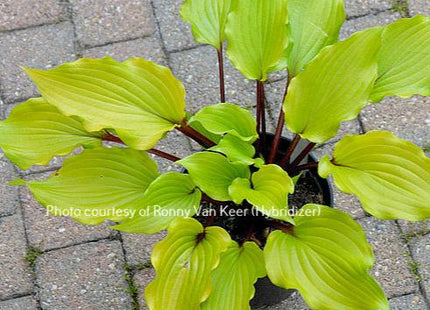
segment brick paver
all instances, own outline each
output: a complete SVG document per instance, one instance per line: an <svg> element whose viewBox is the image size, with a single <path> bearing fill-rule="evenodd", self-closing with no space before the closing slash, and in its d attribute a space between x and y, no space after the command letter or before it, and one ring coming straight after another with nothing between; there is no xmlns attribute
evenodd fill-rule
<svg viewBox="0 0 430 310"><path fill-rule="evenodd" d="M92 46L104 44L111 42L142 37L151 35L155 30L152 8L149 0L112 0L108 1L100 0L70 0L72 6L73 14L77 37L82 46Z"/></svg>
<svg viewBox="0 0 430 310"><path fill-rule="evenodd" d="M0 31L23 28L31 26L58 22L66 17L66 8L60 1L54 0L36 0L38 1L30 0L2 0L0 3Z"/></svg>
<svg viewBox="0 0 430 310"><path fill-rule="evenodd" d="M2 96L6 103L16 102L37 95L36 88L22 70L19 66L25 66L40 69L45 69L53 67L63 62L75 59L73 43L73 25L69 22L59 24L42 26L8 33L0 34L0 89Z"/></svg>
<svg viewBox="0 0 430 310"><path fill-rule="evenodd" d="M38 93L35 88L19 67L51 68L65 61L70 61L82 56L97 58L108 55L122 61L130 57L143 57L169 66L186 87L188 111L195 112L200 108L219 101L218 78L216 52L212 47L200 45L193 40L189 25L179 18L179 7L183 0L38 0L2 0L0 6L0 119L6 117L14 105ZM20 175L27 179L41 179L49 174L42 171L58 169L64 160L56 157L47 167L34 167L26 172L14 169L0 151L0 279L0 310L68 309L103 309L132 310L132 297L127 293L128 284L124 275L126 269L130 273L132 281L138 288L138 300L142 309L147 309L143 296L143 290L155 274L150 265L150 250L160 237L115 232L105 226L85 227L72 220L46 215L46 211L30 195L27 189L10 187L5 184ZM430 297L430 221L418 223L382 221L367 217L356 198L334 190L335 206L349 213L362 224L375 251L376 262L373 272L386 291L393 309L427 310L425 296ZM409 99L385 99L382 103L370 105L363 110L360 124L357 120L343 123L339 135L313 152L318 158L331 153L335 142L345 134L353 134L376 129L388 130L425 148L430 145L430 106L427 98L414 97ZM373 26L380 26L398 19L401 14L391 10L394 2L390 0L346 0L347 21L341 31L340 38L345 39L354 32ZM227 101L251 108L255 103L255 85L244 78L231 64L226 63ZM276 122L285 84L285 73L272 74L266 87L266 98L269 108L268 128L272 129ZM179 157L186 156L200 147L173 131L157 145L158 149L172 153ZM294 293L287 301L266 310L309 310L299 293ZM406 12L412 14L430 14L430 0L410 0ZM34 274L24 257L30 246L43 251L36 260ZM158 158L160 171L181 171L179 166Z"/></svg>
<svg viewBox="0 0 430 310"><path fill-rule="evenodd" d="M409 0L409 10L412 15L421 14L423 14L429 16L430 14L430 1L428 0Z"/></svg>
<svg viewBox="0 0 430 310"><path fill-rule="evenodd" d="M127 283L124 276L124 260L119 241L98 241L100 242L89 243L54 251L45 254L39 257L36 262L37 282L39 288L40 302L43 309L50 310L91 309L131 309L131 298L127 293Z"/></svg>
<svg viewBox="0 0 430 310"><path fill-rule="evenodd" d="M29 294L33 291L32 280L30 268L24 257L27 252L27 248L23 223L21 216L18 214L12 216L0 218L0 287L0 300L5 300L17 296Z"/></svg>
<svg viewBox="0 0 430 310"><path fill-rule="evenodd" d="M23 297L0 302L0 310L38 310L37 306L37 302L33 296L25 296L27 297Z"/></svg>
<svg viewBox="0 0 430 310"><path fill-rule="evenodd" d="M18 176L15 174L13 166L8 162L0 159L0 198L1 196L0 203L0 216L13 215L19 205L18 189L14 187L7 185L7 182L16 178Z"/></svg>

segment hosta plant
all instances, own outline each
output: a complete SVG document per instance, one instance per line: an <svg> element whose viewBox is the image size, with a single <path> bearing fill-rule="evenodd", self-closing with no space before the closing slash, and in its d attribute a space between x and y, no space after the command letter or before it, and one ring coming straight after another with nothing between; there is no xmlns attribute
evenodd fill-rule
<svg viewBox="0 0 430 310"><path fill-rule="evenodd" d="M212 45L217 50L219 65L220 97L193 115L185 112L186 95L184 87L169 69L141 58L133 58L120 62L108 57L97 59L84 58L46 71L24 68L43 96L18 105L5 121L0 122L0 146L9 159L24 170L34 165L46 165L55 156L69 154L81 146L82 152L65 160L63 167L45 181L16 180L12 184L28 186L34 196L56 216L68 211L81 223L95 225L108 220L117 223L111 228L130 233L152 234L168 229L168 236L155 246L151 257L157 275L146 289L145 296L150 310L209 309L231 310L248 309L255 292L254 282L267 275L274 284L283 288L299 290L306 302L314 309L354 309L365 310L390 309L384 292L369 272L374 263L372 250L361 227L346 213L317 203L304 205L297 213L289 212L288 198L294 192L296 182L305 170L317 171L322 178L333 176L335 186L343 192L356 195L367 212L380 219L424 220L430 218L430 160L419 147L388 132L374 131L361 135L347 135L336 144L332 155L323 157L318 163L303 163L304 158L314 147L335 137L342 122L354 120L366 105L377 104L386 96L430 95L430 18L423 16L399 20L387 26L371 28L354 34L346 40L338 41L339 30L345 19L343 0L186 0L181 9L182 18L191 24L193 35L198 42ZM224 80L224 50L232 63L246 78L256 83L256 117L233 98L226 102ZM264 90L269 74L276 71L287 73L288 79L275 136L267 135ZM199 143L202 150L181 159L157 149L157 144L171 130L177 130ZM185 170L160 174L155 161L147 154L155 154L182 166ZM243 217L245 222L238 228L218 222L219 211L226 206L232 218ZM284 126L295 135L288 148L279 150ZM294 151L301 140L308 142L301 152Z"/></svg>

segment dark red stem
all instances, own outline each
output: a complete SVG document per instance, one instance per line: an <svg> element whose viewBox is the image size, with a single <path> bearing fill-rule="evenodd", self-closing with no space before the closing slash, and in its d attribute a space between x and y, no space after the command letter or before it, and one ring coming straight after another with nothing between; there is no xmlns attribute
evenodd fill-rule
<svg viewBox="0 0 430 310"><path fill-rule="evenodd" d="M226 102L225 93L225 81L224 68L223 49L223 45L224 44L220 43L220 46L218 50L217 49L218 57L219 73L220 93L220 97L221 103L225 103Z"/></svg>
<svg viewBox="0 0 430 310"><path fill-rule="evenodd" d="M265 112L264 91L264 85L262 81L257 81L257 130L259 134L261 142L260 145L261 149L265 150L266 134L266 119Z"/></svg>
<svg viewBox="0 0 430 310"><path fill-rule="evenodd" d="M311 162L313 163L309 163L301 165L298 166L293 169L294 172L299 172L305 170L317 169L319 164L319 162Z"/></svg>
<svg viewBox="0 0 430 310"><path fill-rule="evenodd" d="M191 138L204 147L207 148L211 147L215 145L215 143L203 135L198 132L190 126L187 124L185 120L183 120L181 126L176 128L179 130L179 131Z"/></svg>
<svg viewBox="0 0 430 310"><path fill-rule="evenodd" d="M149 149L151 150L147 150L147 152L158 156L166 159L170 161L175 162L180 160L180 158L165 152L155 149ZM120 144L125 144L120 138L111 134L107 132L102 136L102 140L114 142Z"/></svg>
<svg viewBox="0 0 430 310"><path fill-rule="evenodd" d="M283 231L285 233L289 234L293 233L295 227L289 224L281 223L282 222L269 221L268 223L270 227L274 228L275 229Z"/></svg>
<svg viewBox="0 0 430 310"><path fill-rule="evenodd" d="M290 168L294 170L302 161L311 151L315 146L317 144L310 142L306 147L297 157L292 163Z"/></svg>
<svg viewBox="0 0 430 310"><path fill-rule="evenodd" d="M288 74L287 82L286 86L282 101L280 105L280 110L279 114L278 121L274 138L272 145L270 154L268 159L268 163L271 164L275 162L276 155L278 151L279 146L285 121L285 114L283 110L283 104L287 95L289 86L291 80L289 72Z"/></svg>
<svg viewBox="0 0 430 310"><path fill-rule="evenodd" d="M290 159L293 153L301 139L299 135L296 135L293 140L290 144L286 152L286 153L282 159L280 164L282 168L288 165L290 161Z"/></svg>

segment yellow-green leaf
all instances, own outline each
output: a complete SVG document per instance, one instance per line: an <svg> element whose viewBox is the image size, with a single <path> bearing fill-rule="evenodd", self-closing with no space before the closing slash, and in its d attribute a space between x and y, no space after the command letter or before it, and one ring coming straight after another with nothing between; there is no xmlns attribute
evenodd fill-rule
<svg viewBox="0 0 430 310"><path fill-rule="evenodd" d="M75 115L83 118L85 128L89 131L96 131L106 128L113 128L124 142L136 149L144 150L152 148L165 133L181 123L185 116L185 91L183 85L176 79L168 68L140 58L131 58L123 62L118 62L109 57L101 59L83 58L74 62L64 64L56 68L45 71L33 69L26 69L27 73L32 79L45 99L51 104L55 106L64 114L68 116Z"/></svg>
<svg viewBox="0 0 430 310"><path fill-rule="evenodd" d="M371 214L381 219L404 219L412 221L424 220L430 217L430 160L419 147L410 142L403 140L388 132L373 131L361 136L347 136L335 145L332 162L327 156L322 159L319 165L319 174L323 177L333 174L335 184L341 191L354 194L360 199L364 209Z"/></svg>
<svg viewBox="0 0 430 310"><path fill-rule="evenodd" d="M229 58L235 67L241 71L243 75L249 79L264 81L267 79L267 74L271 72L271 68L278 64L288 44L287 27L287 0L238 0L238 3L229 16L226 28L227 46L227 53Z"/></svg>
<svg viewBox="0 0 430 310"><path fill-rule="evenodd" d="M196 185L206 194L213 199L221 201L229 201L231 200L228 189L229 187L236 178L249 178L250 174L250 170L248 166L244 164L229 162L227 158L220 154L212 152L200 152L185 158L177 162L185 167Z"/></svg>
<svg viewBox="0 0 430 310"><path fill-rule="evenodd" d="M209 44L213 46L217 49L219 49L221 44L225 39L225 27L229 13L236 4L237 0L185 0L181 8L180 13L183 20L191 24L192 33L197 42Z"/></svg>
<svg viewBox="0 0 430 310"><path fill-rule="evenodd" d="M318 54L323 47L333 44L337 41L340 29L346 17L345 13L343 0L288 0L288 12L290 45L292 45L288 52L287 59L289 72L292 76L296 76L303 68L308 63Z"/></svg>
<svg viewBox="0 0 430 310"><path fill-rule="evenodd" d="M34 165L46 165L56 155L60 156L69 154L75 149L80 146L91 148L96 147L101 145L101 132L95 132L90 133L85 130L81 122L74 118L65 116L58 111L54 106L50 105L42 98L28 100L14 108L6 121L0 121L0 146L8 158L14 163L22 169L27 169Z"/></svg>
<svg viewBox="0 0 430 310"><path fill-rule="evenodd" d="M232 162L242 163L248 165L253 165L260 166L264 164L264 160L261 158L254 158L255 154L255 149L253 145L231 134L226 134L222 139L216 146L212 147L207 150L219 152L227 156L228 159Z"/></svg>
<svg viewBox="0 0 430 310"><path fill-rule="evenodd" d="M366 239L366 235L358 223L345 213L325 206L317 205L306 205L302 211L304 215L308 212L308 216L297 216L293 233L287 234L278 230L271 233L268 238L264 251L268 276L275 285L288 289L297 289L312 309L327 310L339 309L346 310L389 310L388 302L382 290L376 281L368 274L368 270L372 268L374 260L372 250Z"/></svg>
<svg viewBox="0 0 430 310"><path fill-rule="evenodd" d="M256 121L250 112L236 105L227 103L218 104L209 106L202 109L198 112L189 120L189 124L193 126L193 124L198 123L206 130L216 135L221 135L229 133L242 139L252 144L258 137L256 129Z"/></svg>
<svg viewBox="0 0 430 310"><path fill-rule="evenodd" d="M420 94L426 96L430 96L430 17L419 16L409 19L401 19L385 27L382 36L382 44L381 49L378 55L378 78L371 96L372 101L377 102L381 101L386 96L390 96L394 95L402 97L409 97L416 94Z"/></svg>
<svg viewBox="0 0 430 310"><path fill-rule="evenodd" d="M221 253L229 246L231 239L227 232L219 227L210 227L204 228L196 219L176 219L170 226L168 230L168 236L154 247L151 258L152 264L156 271L156 277L148 286L145 291L146 302L151 310L164 310L168 309L183 310L198 310L201 302L207 299L212 289L211 280L211 272L218 265Z"/></svg>
<svg viewBox="0 0 430 310"><path fill-rule="evenodd" d="M158 176L156 163L143 151L124 148L98 148L87 150L66 160L63 167L46 180L40 181L30 181L26 183L33 195L43 206L47 207L49 212L55 215L70 215L77 220L85 224L98 224L107 219L120 222L130 216L133 209L142 204L144 194L146 189Z"/></svg>
<svg viewBox="0 0 430 310"><path fill-rule="evenodd" d="M136 213L133 218L126 219L123 223L112 228L122 231L133 233L153 234L166 229L173 220L179 217L191 217L196 214L200 207L201 193L194 183L189 175L175 172L172 172L161 175L149 185L142 199L141 204L135 206Z"/></svg>
<svg viewBox="0 0 430 310"><path fill-rule="evenodd" d="M246 310L250 309L249 302L255 294L254 284L258 278L263 278L266 274L263 251L253 242L246 242L240 247L236 242L232 241L229 247L225 252L221 254L220 263L218 267L213 271L212 276L213 290L210 296L201 306L201 310L225 310L229 309L240 310Z"/></svg>
<svg viewBox="0 0 430 310"><path fill-rule="evenodd" d="M287 221L293 223L294 222L290 215L288 205L288 194L294 193L294 185L292 180L285 171L277 165L265 165L252 175L252 185L248 178L236 178L229 188L229 193L235 203L240 204L245 199L254 206L257 210L270 217Z"/></svg>
<svg viewBox="0 0 430 310"><path fill-rule="evenodd" d="M322 143L335 136L342 122L356 118L360 111L367 103L375 80L377 76L377 69L376 54L380 47L380 38L381 28L374 28L357 33L348 39L325 48L321 52L315 59L306 66L305 70L292 80L288 94L284 104L284 110L286 114L286 124L290 130L304 138L316 143Z"/></svg>

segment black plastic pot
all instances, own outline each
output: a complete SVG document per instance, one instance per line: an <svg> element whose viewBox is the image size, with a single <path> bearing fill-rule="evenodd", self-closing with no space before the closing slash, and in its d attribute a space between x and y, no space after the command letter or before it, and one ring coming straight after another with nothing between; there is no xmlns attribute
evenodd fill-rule
<svg viewBox="0 0 430 310"><path fill-rule="evenodd" d="M252 309L257 309L264 306L270 306L278 304L285 300L293 294L295 290L288 290L280 288L271 283L268 277L266 277L258 280L255 285L255 295L251 302ZM320 177L317 172L317 168L310 171L322 195L323 204L328 206L333 207L333 195L331 186L327 180ZM286 138L282 138L276 160L277 163L282 159L291 141ZM311 154L304 160L303 164L317 162L316 158ZM266 145L270 148L274 136L268 133Z"/></svg>

